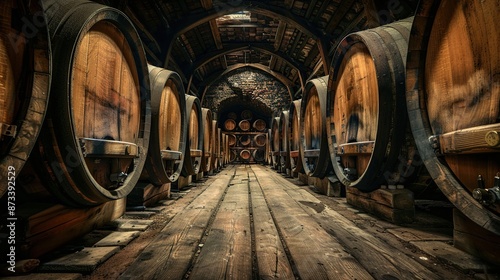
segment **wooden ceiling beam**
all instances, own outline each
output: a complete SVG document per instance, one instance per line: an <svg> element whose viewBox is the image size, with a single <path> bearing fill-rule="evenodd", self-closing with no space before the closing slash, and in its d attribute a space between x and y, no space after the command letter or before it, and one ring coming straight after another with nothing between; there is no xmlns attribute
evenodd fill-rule
<svg viewBox="0 0 500 280"><path fill-rule="evenodd" d="M344 18L345 16L356 0L345 0L341 2L341 3L337 8L332 17L330 21L325 28L325 32L328 34L331 34Z"/></svg>
<svg viewBox="0 0 500 280"><path fill-rule="evenodd" d="M280 21L278 26L277 31L275 37L274 48L277 52L281 47L282 42L286 29L286 23L285 23L282 21Z"/></svg>
<svg viewBox="0 0 500 280"><path fill-rule="evenodd" d="M213 1L211 0L200 0L200 2L202 6L205 10L209 10L213 8Z"/></svg>
<svg viewBox="0 0 500 280"><path fill-rule="evenodd" d="M290 65L295 68L300 72L305 72L302 65L298 63L285 54L274 50L269 44L263 43L253 43L249 45L248 43L233 43L229 44L225 44L224 49L210 52L206 53L195 61L190 65L186 65L189 67L183 67L186 74L192 73L199 68L220 56L228 54L233 52L250 49L255 49L279 58L285 61Z"/></svg>
<svg viewBox="0 0 500 280"><path fill-rule="evenodd" d="M310 18L313 11L314 11L314 7L316 6L317 2L317 0L312 0L314 1L310 1L308 8L306 12L305 18L308 19ZM323 3L328 1L324 0Z"/></svg>
<svg viewBox="0 0 500 280"><path fill-rule="evenodd" d="M217 49L219 49L219 50L223 48L222 40L221 37L217 23L215 19L209 21L210 25L210 30L211 28L213 38Z"/></svg>
<svg viewBox="0 0 500 280"><path fill-rule="evenodd" d="M199 25L215 19L221 16L244 10L267 16L272 18L276 18L285 23L290 24L304 33L312 37L322 41L330 41L328 34L312 26L307 20L292 13L289 10L257 1L242 1L240 5L234 6L220 2L217 2L213 9L210 10L205 13L189 14L184 17L175 23L173 27L167 30L167 42L174 42L176 38ZM171 57L172 43L170 43L167 50L165 63L164 67L168 67L168 61Z"/></svg>

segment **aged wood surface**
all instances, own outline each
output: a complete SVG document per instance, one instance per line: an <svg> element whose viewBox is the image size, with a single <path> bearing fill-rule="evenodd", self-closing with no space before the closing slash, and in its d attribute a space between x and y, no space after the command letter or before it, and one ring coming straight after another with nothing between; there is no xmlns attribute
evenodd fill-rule
<svg viewBox="0 0 500 280"><path fill-rule="evenodd" d="M345 202L345 198L328 198L314 194L308 187L300 186L271 169L258 165L240 165L222 170L206 188L173 217L121 275L121 279L335 279L446 279L450 277L457 279L468 279L462 272L436 265L436 260L424 261L417 256L428 256L412 247L402 245L412 240L407 238L417 234L419 242L442 242L444 246L450 246L451 223L440 222L418 230L384 222L356 210Z"/></svg>

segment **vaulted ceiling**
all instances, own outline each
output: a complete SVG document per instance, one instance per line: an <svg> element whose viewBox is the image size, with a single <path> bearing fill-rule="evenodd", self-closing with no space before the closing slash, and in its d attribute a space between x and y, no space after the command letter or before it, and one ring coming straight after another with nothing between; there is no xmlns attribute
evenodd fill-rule
<svg viewBox="0 0 500 280"><path fill-rule="evenodd" d="M150 63L178 72L184 80L187 91L202 97L213 81L242 67L252 67L267 73L284 84L293 100L298 97L307 80L328 74L331 56L340 40L351 32L373 27L412 15L418 0L310 0L268 0L264 1L220 0L101 0L102 3L118 8L127 14L137 28L143 42Z"/></svg>

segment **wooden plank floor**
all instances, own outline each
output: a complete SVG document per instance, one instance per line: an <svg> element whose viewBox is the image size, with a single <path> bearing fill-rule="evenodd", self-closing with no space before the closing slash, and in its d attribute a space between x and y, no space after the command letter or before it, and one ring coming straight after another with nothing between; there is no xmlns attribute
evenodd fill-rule
<svg viewBox="0 0 500 280"><path fill-rule="evenodd" d="M220 172L212 182L188 203L185 209L177 213L151 241L121 275L119 279L468 279L467 274L449 266L437 265L435 261L396 236L409 234L431 240L450 241L450 237L443 237L442 232L433 229L429 232L407 229L378 220L351 207L341 198L320 197L309 190L307 186L299 186L269 168L258 165L239 165L229 167Z"/></svg>

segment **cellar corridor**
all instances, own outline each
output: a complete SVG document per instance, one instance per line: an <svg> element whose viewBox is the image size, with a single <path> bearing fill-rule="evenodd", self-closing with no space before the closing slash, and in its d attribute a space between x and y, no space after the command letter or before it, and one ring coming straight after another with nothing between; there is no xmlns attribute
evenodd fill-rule
<svg viewBox="0 0 500 280"><path fill-rule="evenodd" d="M214 176L204 177L204 183L193 183L187 191L181 191L182 196L167 207L154 237L146 232L107 261L85 279L302 279L497 279L492 274L484 275L492 268L452 246L452 221L444 219L421 210L417 211L415 223L405 225L396 225L367 214L349 205L344 198L333 198L318 194L309 186L299 184L298 180L285 177L269 168L259 165L229 165ZM474 277L470 269L476 270Z"/></svg>

